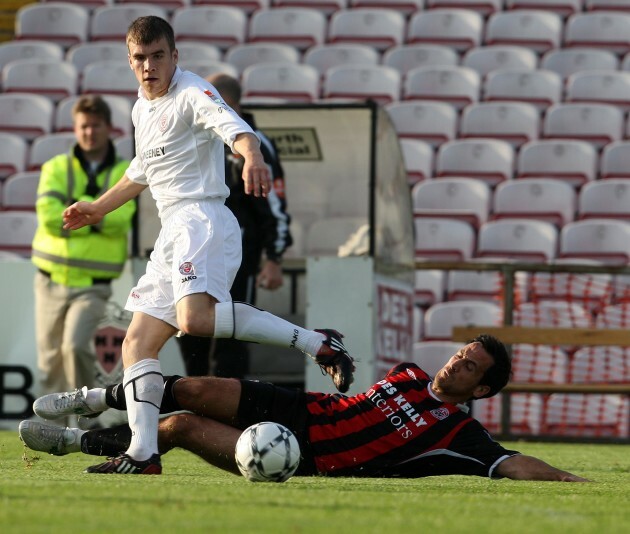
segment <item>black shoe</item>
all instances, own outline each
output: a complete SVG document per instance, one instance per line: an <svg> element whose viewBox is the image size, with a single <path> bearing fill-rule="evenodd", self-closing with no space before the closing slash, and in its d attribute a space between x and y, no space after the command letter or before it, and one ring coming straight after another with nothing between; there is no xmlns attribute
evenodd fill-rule
<svg viewBox="0 0 630 534"><path fill-rule="evenodd" d="M162 473L162 467L159 453L152 455L148 460L142 461L135 460L124 452L117 457L109 459L105 462L100 464L88 467L84 472L88 473L109 474L131 474L158 475Z"/></svg>
<svg viewBox="0 0 630 534"><path fill-rule="evenodd" d="M351 357L342 342L343 335L335 330L327 329L317 329L314 331L324 334L326 337L321 348L314 358L317 364L319 364L323 372L331 376L336 388L342 393L347 392L353 381L353 373L355 369L353 357Z"/></svg>

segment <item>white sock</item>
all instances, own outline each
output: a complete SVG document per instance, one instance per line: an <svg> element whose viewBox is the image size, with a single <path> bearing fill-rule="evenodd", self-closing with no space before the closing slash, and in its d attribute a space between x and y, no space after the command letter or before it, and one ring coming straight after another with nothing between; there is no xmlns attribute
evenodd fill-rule
<svg viewBox="0 0 630 534"><path fill-rule="evenodd" d="M93 388L88 390L85 399L86 404L90 409L98 412L105 411L109 408L105 402L106 394L106 388Z"/></svg>
<svg viewBox="0 0 630 534"><path fill-rule="evenodd" d="M270 313L247 304L238 302L224 302L215 304L215 321L214 338L229 338L233 337L239 340L294 348L313 356L317 354L325 338L323 334L302 328Z"/></svg>
<svg viewBox="0 0 630 534"><path fill-rule="evenodd" d="M141 461L146 460L158 451L157 438L159 411L163 393L163 378L159 360L149 358L140 361L125 369L123 381L126 399L129 424L132 431L132 436L130 445L126 452L133 458Z"/></svg>

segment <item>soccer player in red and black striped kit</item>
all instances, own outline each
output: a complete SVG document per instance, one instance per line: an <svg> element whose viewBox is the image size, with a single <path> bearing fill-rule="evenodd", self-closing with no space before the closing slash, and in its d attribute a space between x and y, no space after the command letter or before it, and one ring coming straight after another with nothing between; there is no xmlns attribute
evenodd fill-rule
<svg viewBox="0 0 630 534"><path fill-rule="evenodd" d="M507 383L511 373L511 359L503 344L491 335L480 335L454 355L433 379L414 363L401 363L390 370L385 377L363 393L352 396L307 392L260 382L212 377L172 378L166 380L161 412L186 410L192 413L176 414L161 420L159 428L159 446L162 454L176 447L187 449L214 465L238 474L234 459L235 444L243 429L256 422L274 421L291 428L300 443L302 458L296 475L388 477L417 477L454 474L533 480L582 481L586 479L558 469L536 458L505 449L491 438L482 425L467 413L466 401L496 395ZM32 448L59 455L81 451L88 454L115 455L126 447L130 439L130 429L125 426L99 430L64 429L43 423L24 421L20 426L20 436ZM61 417L68 410L89 415L111 408L124 409L124 389L118 386L110 386L105 390L91 390L77 402L68 402L66 407L54 407L43 397L34 402L35 413L46 418Z"/></svg>

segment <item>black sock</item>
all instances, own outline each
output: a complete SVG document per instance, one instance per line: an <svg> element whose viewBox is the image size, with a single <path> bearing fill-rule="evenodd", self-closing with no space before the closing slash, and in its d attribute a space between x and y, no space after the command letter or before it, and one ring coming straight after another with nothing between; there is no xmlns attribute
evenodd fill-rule
<svg viewBox="0 0 630 534"><path fill-rule="evenodd" d="M101 456L117 456L128 449L131 439L131 429L126 425L121 425L115 427L88 431L81 436L81 451L86 454Z"/></svg>
<svg viewBox="0 0 630 534"><path fill-rule="evenodd" d="M173 394L173 384L182 377L177 375L164 377L164 392L160 412L163 414L182 410ZM106 386L106 393L105 400L108 407L124 411L126 410L126 400L124 388L122 382L114 385Z"/></svg>

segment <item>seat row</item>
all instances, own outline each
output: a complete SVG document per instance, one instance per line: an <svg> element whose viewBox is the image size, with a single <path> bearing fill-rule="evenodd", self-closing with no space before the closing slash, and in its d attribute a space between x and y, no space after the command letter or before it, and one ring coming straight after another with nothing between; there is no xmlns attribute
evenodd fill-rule
<svg viewBox="0 0 630 534"><path fill-rule="evenodd" d="M59 2L26 5L16 13L16 39L42 39L56 42L65 47L90 40L124 40L129 21L144 15L154 15L170 19L178 41L189 40L209 41L223 49L239 43L269 41L290 43L301 50L323 43L348 42L367 44L381 51L405 43L447 44L461 52L475 46L500 44L523 45L539 53L560 47L587 46L605 48L619 54L630 51L630 13L599 11L573 14L564 22L562 17L550 11L528 10L512 10L493 13L486 21L480 12L459 8L417 11L407 20L402 11L384 8L354 8L335 11L328 20L324 13L315 9L284 7L257 10L248 18L247 12L236 7L208 5L177 8L169 18L167 10L156 3L103 6L91 12L79 5Z"/></svg>

